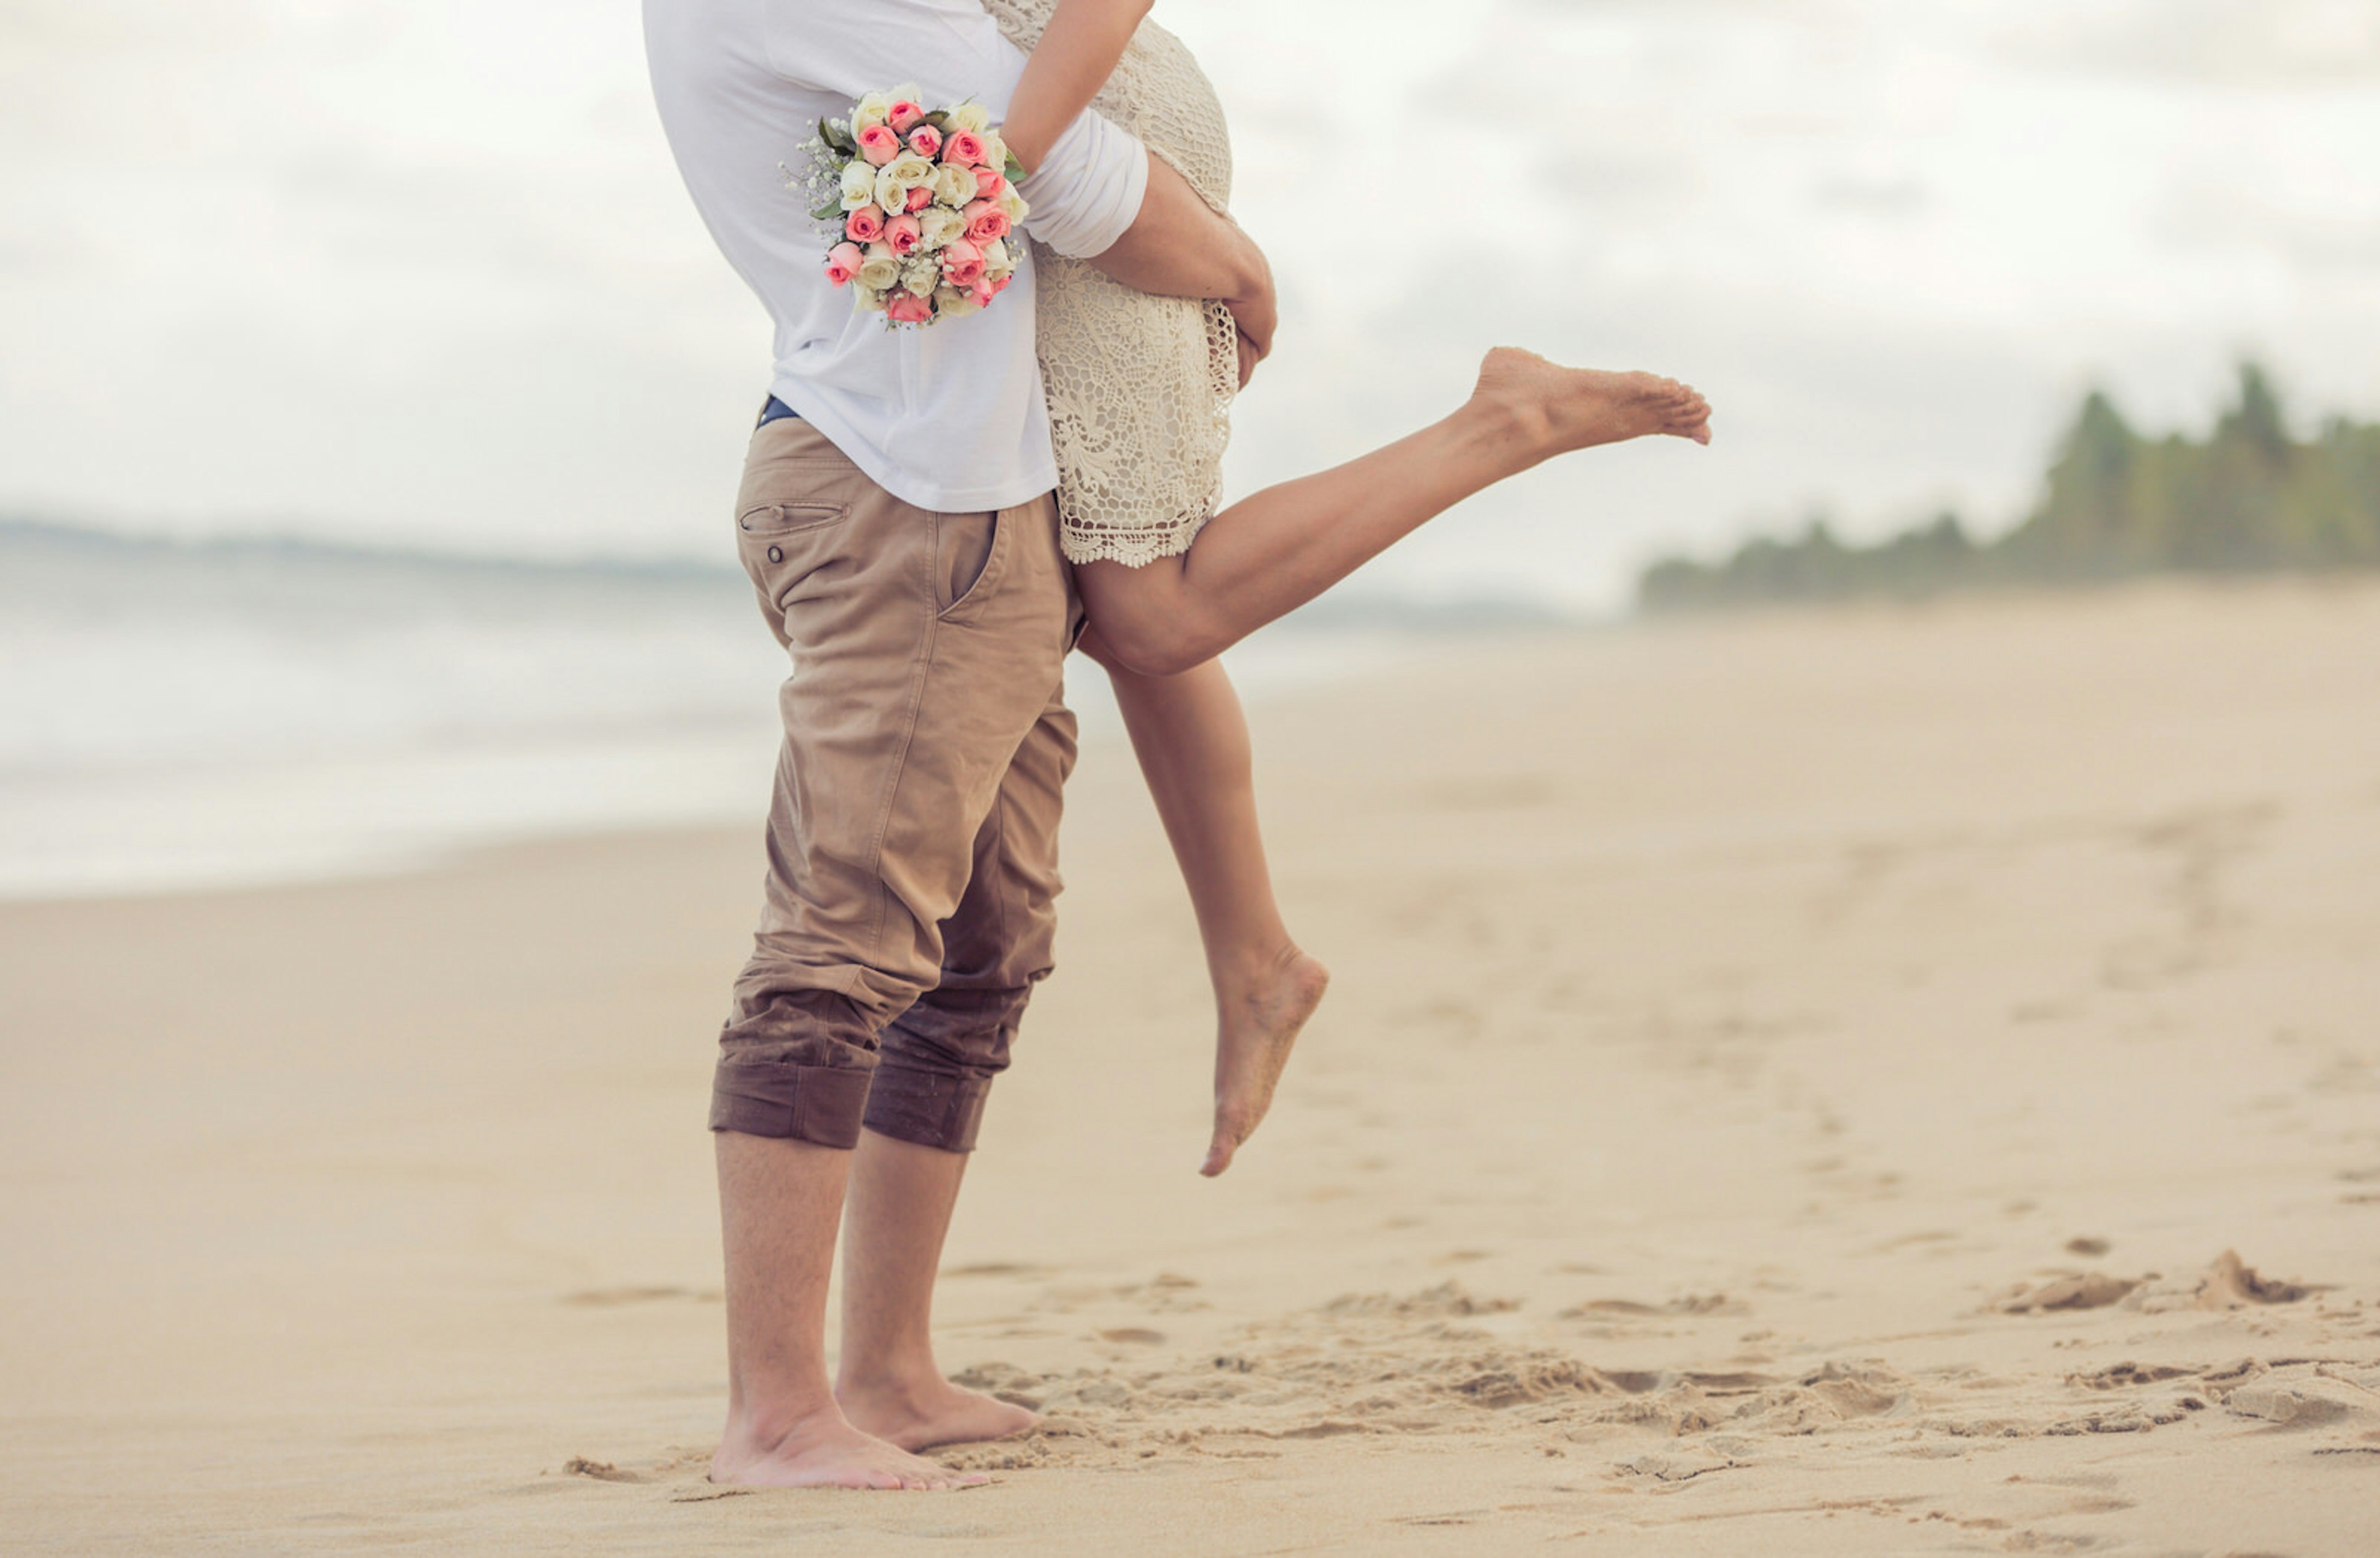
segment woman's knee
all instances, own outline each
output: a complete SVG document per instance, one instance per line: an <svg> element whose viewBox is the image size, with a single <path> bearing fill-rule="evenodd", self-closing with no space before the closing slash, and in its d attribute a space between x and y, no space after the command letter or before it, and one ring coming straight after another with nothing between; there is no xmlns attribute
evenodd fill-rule
<svg viewBox="0 0 2380 1558"><path fill-rule="evenodd" d="M1161 621L1113 625L1101 631L1111 670L1116 665L1143 676L1174 676L1214 658L1220 647L1194 625Z"/></svg>
<svg viewBox="0 0 2380 1558"><path fill-rule="evenodd" d="M1146 676L1173 676L1210 659L1224 646L1172 580L1158 571L1172 565L1162 561L1139 570L1111 563L1089 564L1077 569L1078 581L1090 621L1091 652L1101 663Z"/></svg>

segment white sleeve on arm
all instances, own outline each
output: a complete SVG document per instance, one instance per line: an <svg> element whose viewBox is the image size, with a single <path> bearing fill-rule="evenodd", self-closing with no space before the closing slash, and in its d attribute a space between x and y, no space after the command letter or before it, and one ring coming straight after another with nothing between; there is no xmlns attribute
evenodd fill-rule
<svg viewBox="0 0 2380 1558"><path fill-rule="evenodd" d="M1061 254L1086 259L1106 252L1124 235L1139 213L1148 181L1148 152L1137 139L1093 112L1086 111L1062 134L1038 169L1019 188L1029 207L1025 225L1027 233Z"/></svg>
<svg viewBox="0 0 2380 1558"><path fill-rule="evenodd" d="M1002 118L1026 61L975 0L759 0L767 11L770 67L785 78L855 100L863 93L915 80L929 108L974 98L998 121ZM1087 110L1062 134L1042 164L1019 189L1029 205L1026 231L1062 254L1086 258L1105 252L1137 218L1148 177L1146 148L1134 136Z"/></svg>

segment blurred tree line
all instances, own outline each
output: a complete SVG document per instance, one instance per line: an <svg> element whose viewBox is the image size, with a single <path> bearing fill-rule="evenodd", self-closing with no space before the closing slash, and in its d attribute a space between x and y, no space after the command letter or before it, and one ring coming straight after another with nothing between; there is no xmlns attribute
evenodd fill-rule
<svg viewBox="0 0 2380 1558"><path fill-rule="evenodd" d="M2203 441L2176 434L2154 441L2134 431L2106 394L2093 392L2058 450L2039 506L2018 528L1990 543L1976 543L1954 513L1874 545L1846 545L1817 517L1799 540L1755 539L1720 563L1670 558L1648 568L1640 579L1639 604L1652 611L1782 601L1920 596L1982 584L2095 582L2171 570L2206 573L2380 567L2380 427L2331 419L2310 443L2291 439L2270 376L2251 363L2240 369L2238 398Z"/></svg>

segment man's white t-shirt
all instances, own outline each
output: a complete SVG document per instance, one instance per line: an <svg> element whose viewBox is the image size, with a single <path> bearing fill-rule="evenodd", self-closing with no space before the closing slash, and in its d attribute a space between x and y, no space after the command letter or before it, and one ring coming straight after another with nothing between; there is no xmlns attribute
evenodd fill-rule
<svg viewBox="0 0 2380 1558"><path fill-rule="evenodd" d="M820 430L873 480L903 501L941 512L1008 507L1053 489L1057 479L1035 347L1034 279L1027 252L1009 286L985 311L925 326L888 330L881 313L855 313L849 290L832 287L821 270L826 245L802 188L787 186L820 116L844 116L861 94L915 81L929 108L973 99L1001 121L1025 61L974 0L645 0L644 18L650 67L662 125L694 202L722 251L768 308L775 327L773 394ZM1092 257L1109 249L1135 221L1147 189L1147 152L1134 137L1088 112L1067 130L1021 191L1030 205L1026 232L1062 254Z"/></svg>

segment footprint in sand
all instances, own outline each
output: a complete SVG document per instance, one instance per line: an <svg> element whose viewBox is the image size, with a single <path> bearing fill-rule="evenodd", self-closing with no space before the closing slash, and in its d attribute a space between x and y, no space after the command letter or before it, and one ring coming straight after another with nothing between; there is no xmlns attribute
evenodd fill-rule
<svg viewBox="0 0 2380 1558"><path fill-rule="evenodd" d="M2059 1274L2037 1284L2021 1284L1995 1300L1994 1307L2005 1312L2026 1314L2103 1308L2119 1302L2139 1286L2142 1279L2123 1279L2098 1272Z"/></svg>
<svg viewBox="0 0 2380 1558"><path fill-rule="evenodd" d="M613 1463L595 1461L586 1457L575 1456L565 1462L562 1469L565 1475L606 1481L630 1483L640 1482L646 1479L641 1474L622 1468Z"/></svg>
<svg viewBox="0 0 2380 1558"><path fill-rule="evenodd" d="M1019 1262L988 1261L944 1268L938 1274L943 1278L1007 1277L1031 1278L1049 1274L1050 1268Z"/></svg>
<svg viewBox="0 0 2380 1558"><path fill-rule="evenodd" d="M558 1302L573 1307L607 1308L644 1303L678 1300L707 1303L721 1302L723 1295L716 1289L696 1289L669 1285L626 1285L584 1290L564 1296Z"/></svg>
<svg viewBox="0 0 2380 1558"><path fill-rule="evenodd" d="M2299 1302L2318 1289L2310 1285L2264 1277L2228 1249L2200 1272L2169 1279L2152 1272L2139 1278L2119 1278L2101 1272L2060 1272L2039 1284L2020 1284L1997 1297L1990 1306L2006 1313L2031 1314L2095 1308L2121 1303L2125 1308L2149 1314L2191 1309L2216 1311Z"/></svg>
<svg viewBox="0 0 2380 1558"><path fill-rule="evenodd" d="M1323 1306L1322 1314L1343 1317L1450 1318L1509 1312L1521 1307L1518 1299L1475 1296L1455 1282L1450 1281L1405 1296L1380 1293L1342 1295Z"/></svg>
<svg viewBox="0 0 2380 1558"><path fill-rule="evenodd" d="M2101 1391L2141 1386L2190 1376L2201 1372L2196 1369L2173 1365L2142 1364L2127 1360L2087 1372L2067 1375L2068 1384Z"/></svg>
<svg viewBox="0 0 2380 1558"><path fill-rule="evenodd" d="M1684 1295L1658 1304L1623 1299L1601 1299L1584 1302L1558 1311L1556 1318L1568 1320L1682 1316L1724 1315L1739 1316L1750 1312L1747 1305L1730 1299L1723 1293Z"/></svg>
<svg viewBox="0 0 2380 1558"><path fill-rule="evenodd" d="M2366 1371L2361 1380L2342 1377L2342 1366L2310 1362L2278 1368L2226 1394L2223 1406L2232 1414L2265 1421L2277 1427L2298 1429L2352 1423L2367 1427L2380 1423L2380 1371Z"/></svg>
<svg viewBox="0 0 2380 1558"><path fill-rule="evenodd" d="M1718 1472L1739 1468L1744 1464L1721 1455L1700 1453L1647 1454L1615 1464L1615 1469L1624 1476L1661 1484L1676 1484Z"/></svg>

